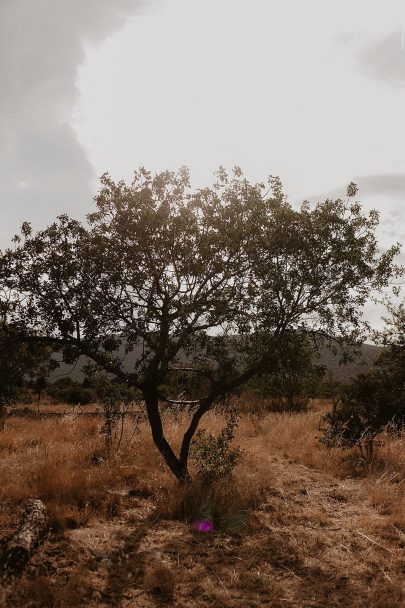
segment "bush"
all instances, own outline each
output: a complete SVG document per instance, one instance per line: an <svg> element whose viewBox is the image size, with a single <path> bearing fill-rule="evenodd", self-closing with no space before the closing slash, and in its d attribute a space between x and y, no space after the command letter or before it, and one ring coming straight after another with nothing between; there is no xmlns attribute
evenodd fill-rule
<svg viewBox="0 0 405 608"><path fill-rule="evenodd" d="M47 386L47 392L50 397L57 402L67 403L73 405L86 405L95 400L95 392L90 388L86 388L77 382L68 377L64 378L60 378Z"/></svg>
<svg viewBox="0 0 405 608"><path fill-rule="evenodd" d="M231 411L228 415L226 426L222 430L218 436L208 433L202 429L198 431L192 444L191 451L191 456L197 470L199 476L205 479L210 479L222 477L230 475L241 457L241 451L239 447L231 449L231 444L234 438L239 419L239 415L235 411Z"/></svg>
<svg viewBox="0 0 405 608"><path fill-rule="evenodd" d="M405 425L405 349L401 350L397 348L390 347L379 358L370 370L357 376L344 390L340 398L334 403L332 411L324 417L325 426L322 440L326 445L347 448L357 446L366 460L371 461L377 436L384 431L395 433L401 432Z"/></svg>
<svg viewBox="0 0 405 608"><path fill-rule="evenodd" d="M46 375L47 373L50 351L41 345L24 342L20 327L7 324L5 320L7 316L5 308L0 313L0 430L4 429L8 406L13 406L18 398L24 395L24 390L29 380L40 374Z"/></svg>
<svg viewBox="0 0 405 608"><path fill-rule="evenodd" d="M212 531L223 532L230 534L237 533L245 529L249 519L249 502L241 493L234 479L231 475L229 478L218 478L209 483L202 477L195 479L192 484L179 487L178 483L170 489L165 491L158 497L157 506L157 513L160 518L184 521L188 523L195 523L207 521L212 522Z"/></svg>
<svg viewBox="0 0 405 608"><path fill-rule="evenodd" d="M138 399L139 393L135 388L106 377L96 377L92 379L97 398L103 407L104 419L104 423L101 432L105 439L106 452L108 456L118 452L123 438L124 424L128 409L132 403ZM142 417L139 412L133 419L134 426L133 431L133 435L139 431L139 423Z"/></svg>

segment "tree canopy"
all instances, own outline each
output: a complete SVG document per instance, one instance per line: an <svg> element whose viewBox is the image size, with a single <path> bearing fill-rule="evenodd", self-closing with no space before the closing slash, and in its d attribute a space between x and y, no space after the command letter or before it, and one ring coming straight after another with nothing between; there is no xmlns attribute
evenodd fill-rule
<svg viewBox="0 0 405 608"><path fill-rule="evenodd" d="M7 406L12 405L18 396L25 382L30 381L34 381L38 382L40 378L45 378L48 373L48 367L47 362L50 357L50 351L45 345L31 342L27 343L21 338L21 330L0 320L0 430L4 428Z"/></svg>
<svg viewBox="0 0 405 608"><path fill-rule="evenodd" d="M394 269L393 262L398 246L381 254L375 234L379 214L373 211L367 216L353 199L357 191L353 183L349 186L347 198L293 207L283 193L279 179L271 177L267 184L251 184L237 167L230 177L221 167L214 186L192 190L187 169L154 175L141 168L130 184L115 182L106 174L102 177L100 190L95 199L97 210L89 214L85 225L63 214L47 228L33 234L29 225L24 223L14 251L6 251L2 257L9 298L13 303L13 317L29 339L59 347L69 361L84 353L100 368L142 391L154 441L174 474L180 479L188 478L187 462L191 441L201 418L217 399L261 372L274 368L282 348L298 332L351 344L362 337L362 309L370 294L388 284ZM204 379L204 393L197 402L178 455L165 438L159 404L172 398L163 391L174 368L183 368L187 360L187 369ZM126 369L124 359L117 356L117 345L124 344L127 352L142 343L143 347L131 371Z"/></svg>

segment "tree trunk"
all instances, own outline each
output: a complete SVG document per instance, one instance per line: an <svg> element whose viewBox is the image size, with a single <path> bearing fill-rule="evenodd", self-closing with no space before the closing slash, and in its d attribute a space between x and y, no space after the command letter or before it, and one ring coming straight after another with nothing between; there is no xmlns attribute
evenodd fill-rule
<svg viewBox="0 0 405 608"><path fill-rule="evenodd" d="M21 522L19 528L5 547L3 557L3 561L7 570L11 572L17 572L23 569L41 539L47 530L48 519L45 507L41 500L33 499L28 502L23 513Z"/></svg>
<svg viewBox="0 0 405 608"><path fill-rule="evenodd" d="M180 462L179 458L176 456L164 435L162 421L160 416L157 392L153 389L145 388L143 390L148 418L151 429L153 441L170 469L180 483L189 483L191 480L187 467L187 462Z"/></svg>
<svg viewBox="0 0 405 608"><path fill-rule="evenodd" d="M191 420L190 424L183 437L180 453L180 462L181 466L187 470L188 464L189 453L192 440L195 434L198 427L200 421L203 416L211 407L214 399L205 399L200 401L200 406L194 414Z"/></svg>

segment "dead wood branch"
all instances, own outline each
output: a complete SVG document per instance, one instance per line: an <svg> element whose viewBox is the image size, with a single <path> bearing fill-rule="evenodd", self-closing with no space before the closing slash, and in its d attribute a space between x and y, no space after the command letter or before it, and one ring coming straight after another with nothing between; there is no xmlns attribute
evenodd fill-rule
<svg viewBox="0 0 405 608"><path fill-rule="evenodd" d="M199 405L201 401L201 399L197 400L178 400L166 398L166 402L173 405L189 405L187 406L194 405Z"/></svg>
<svg viewBox="0 0 405 608"><path fill-rule="evenodd" d="M42 501L37 499L33 499L28 501L23 513L21 522L16 532L6 544L4 549L3 562L7 571L12 572L20 572L24 567L47 530L48 520L46 508Z"/></svg>

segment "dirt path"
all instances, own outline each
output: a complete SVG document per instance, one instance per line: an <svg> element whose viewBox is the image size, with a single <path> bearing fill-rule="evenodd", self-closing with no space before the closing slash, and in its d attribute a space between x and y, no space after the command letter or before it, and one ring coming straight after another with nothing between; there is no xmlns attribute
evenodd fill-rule
<svg viewBox="0 0 405 608"><path fill-rule="evenodd" d="M341 481L300 465L288 464L282 459L274 464L279 485L258 514L261 524L267 527L268 542L272 545L273 553L269 561L276 579L280 583L287 606L319 607L324 606L362 606L387 608L405 606L405 557L404 553L405 537L374 510L364 497L362 482L358 480ZM259 536L264 539L266 533L260 531Z"/></svg>
<svg viewBox="0 0 405 608"><path fill-rule="evenodd" d="M276 484L254 514L252 525L239 536L195 534L187 524L154 519L154 506L150 500L139 498L124 498L125 511L110 522L93 521L91 526L70 531L61 536L51 536L33 559L19 582L5 592L2 604L8 607L94 607L147 608L165 604L163 599L145 592L144 580L169 592L173 580L175 585L173 607L257 608L262 607L320 608L335 607L399 608L405 606L405 536L374 511L362 493L362 481L335 479L301 465L291 463L277 454L273 462Z"/></svg>

